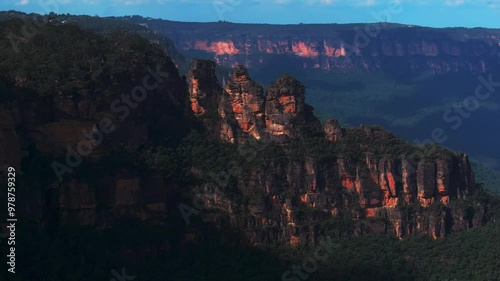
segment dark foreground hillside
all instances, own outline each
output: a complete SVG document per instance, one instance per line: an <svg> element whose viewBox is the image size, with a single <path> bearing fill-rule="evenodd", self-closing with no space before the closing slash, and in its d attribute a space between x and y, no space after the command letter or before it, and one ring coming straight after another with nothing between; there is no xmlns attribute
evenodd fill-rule
<svg viewBox="0 0 500 281"><path fill-rule="evenodd" d="M109 280L116 277L112 271L121 273L124 268L127 275L136 277L132 280L144 281L163 280L167 281L232 280L250 281L299 280L332 281L441 280L474 281L496 280L500 278L499 265L499 227L495 225L454 234L445 239L435 241L426 236L415 236L401 241L385 235L369 235L356 238L334 238L325 260L313 260L315 248L306 247L294 248L280 246L261 248L235 246L228 240L219 243L217 234L206 231L207 235L196 242L182 242L176 238L176 227L153 227L138 223L127 222L103 231L98 231L86 228L61 228L57 234L49 235L44 231L38 230L32 225L24 225L19 228L19 239L24 242L19 247L18 257L23 257L18 263L18 273L13 277L2 269L2 280L46 280L55 281L78 280ZM293 272L293 265L300 267L303 278ZM3 242L2 251L6 248Z"/></svg>

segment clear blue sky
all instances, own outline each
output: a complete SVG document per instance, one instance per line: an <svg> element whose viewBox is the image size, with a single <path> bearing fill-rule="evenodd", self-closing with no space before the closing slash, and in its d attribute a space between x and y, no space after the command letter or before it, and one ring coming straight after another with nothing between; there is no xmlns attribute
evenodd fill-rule
<svg viewBox="0 0 500 281"><path fill-rule="evenodd" d="M27 12L47 13L51 11L58 13L83 14L104 16L141 15L149 17L181 21L212 21L225 20L233 22L286 24L291 23L354 23L377 22L386 18L390 22L437 27L452 27L456 26L475 27L479 26L486 27L500 28L500 0L0 0L2 10L17 10ZM57 3L57 5L50 5L44 8L41 3ZM401 6L389 10L390 3ZM373 14L380 14L385 11L387 16L377 17Z"/></svg>

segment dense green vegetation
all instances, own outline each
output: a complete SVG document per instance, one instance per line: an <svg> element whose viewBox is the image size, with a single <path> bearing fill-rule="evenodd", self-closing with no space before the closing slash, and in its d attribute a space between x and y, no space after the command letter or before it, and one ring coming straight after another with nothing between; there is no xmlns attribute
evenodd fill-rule
<svg viewBox="0 0 500 281"><path fill-rule="evenodd" d="M53 98L57 96L68 96L76 99L83 95L88 94L94 96L98 105L105 104L109 106L111 100L117 97L130 87L131 82L147 73L144 66L169 65L173 66L171 61L163 55L163 50L156 45L150 44L141 37L135 34L120 32L109 33L105 37L71 24L61 26L49 23L40 27L34 34L29 42L17 41L18 53L11 43L11 37L0 37L1 54L2 58L0 62L0 79L11 87L15 85L27 92L33 92L48 98ZM17 18L8 21L0 22L0 29L3 33L7 33L11 30L20 30L26 21Z"/></svg>
<svg viewBox="0 0 500 281"><path fill-rule="evenodd" d="M105 34L116 32L123 32L137 34L151 42L161 46L167 56L168 56L182 68L187 67L187 61L175 48L174 43L168 38L144 26L124 20L119 20L112 18L103 18L95 16L60 14L56 14L52 13L43 17L37 14L29 14L13 11L8 11L4 12L0 12L0 20L5 20L15 18L21 18L28 22L34 20L41 23L51 21L55 25L77 25L82 28L90 30L96 33ZM13 30L15 34L22 35L22 30Z"/></svg>
<svg viewBox="0 0 500 281"><path fill-rule="evenodd" d="M335 143L330 142L325 140L323 132L315 128L308 126L302 126L300 130L302 137L290 144L291 150L299 152L302 157L307 156L322 158L334 158L339 157L351 159L360 163L364 162L365 156L368 154L378 158L389 157L394 159L404 157L418 161L420 159L427 159L434 160L439 158L445 159L451 156L454 152L444 147L434 144L427 144L419 146L398 137L383 128L379 126L364 126L357 128L349 128L343 129L343 136L341 140Z"/></svg>

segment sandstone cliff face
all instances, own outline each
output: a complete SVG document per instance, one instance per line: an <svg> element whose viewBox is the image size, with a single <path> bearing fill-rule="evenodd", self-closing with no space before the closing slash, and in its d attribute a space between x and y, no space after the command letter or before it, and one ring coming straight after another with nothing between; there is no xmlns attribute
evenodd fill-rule
<svg viewBox="0 0 500 281"><path fill-rule="evenodd" d="M275 241L291 244L310 243L327 233L328 229L339 227L338 222L344 219L353 220L353 224L346 229L337 229L336 235L360 235L364 233L388 233L401 238L416 233L427 233L435 238L443 237L454 231L458 231L481 225L483 210L476 213L449 204L449 200L457 200L437 193L466 192L458 189L466 186L465 178L472 175L466 175L455 178L450 174L445 175L445 179L459 183L459 186L448 186L440 192L438 186L441 181L437 174L427 174L427 169L437 162L420 162L415 172L408 171L408 166L396 166L402 159L379 159L367 157L371 164L369 172L366 166L357 164L344 159L328 162L320 162L311 159L299 162L291 161L285 165L278 163L264 163L260 170L248 172L247 179L238 181L238 188L246 198L251 198L243 214L239 210L243 207L229 197L224 198L207 196L205 204L209 210L218 210L218 215L210 215L209 220L222 227L231 227L241 230L252 244L271 243ZM451 160L450 165L464 165L467 157L459 155ZM428 193L421 193L416 189L416 185L425 187ZM402 168L405 178L398 176L398 170ZM409 183L414 185L408 189L403 188ZM470 193L464 193L464 197L472 194L472 189ZM432 204L441 201L444 205ZM217 198L216 202L210 198Z"/></svg>
<svg viewBox="0 0 500 281"><path fill-rule="evenodd" d="M374 171L366 176L359 173L360 168L342 159L337 162L321 163L313 161L291 162L285 166L275 163L266 163L257 171L253 171L249 176L248 181L239 181L238 188L244 196L251 199L243 215L239 210L243 207L223 195L211 196L208 192L205 204L208 210L216 210L216 214L212 213L207 219L221 226L230 227L241 230L250 243L265 244L275 242L291 244L313 243L323 235L361 235L365 233L388 233L401 238L416 233L426 233L435 238L443 237L454 231L464 230L474 226L480 226L484 214L480 211L475 213L469 209L460 208L453 205L423 207L422 203L406 204L397 200L410 196L418 199L439 200L435 197L425 198L420 197L416 189L410 192L400 189L404 179L394 177L394 183L385 183L386 177L391 179L391 174L378 165ZM429 188L432 192L438 192L437 184L440 180L436 177L431 177L427 180L435 189ZM343 219L353 220L353 224L343 229L337 224ZM410 176L410 180L415 181L424 170L418 170L417 174ZM453 179L463 183L464 177ZM358 171L349 173L349 167ZM447 186L449 192L456 187ZM388 160L380 160L382 166ZM461 161L459 156L452 161Z"/></svg>
<svg viewBox="0 0 500 281"><path fill-rule="evenodd" d="M312 25L270 26L262 27L249 25L241 26L237 24L221 23L214 25L209 29L201 24L172 22L154 23L149 27L160 31L168 37L173 38L177 48L185 52L195 51L207 53L207 58L214 59L220 64L233 66L238 63L252 68L263 65L270 66L278 60L284 65L292 65L296 67L324 69L333 72L372 71L390 71L394 69L405 71L440 73L463 72L483 73L491 70L497 62L500 49L500 37L497 30L474 31L463 29L435 29L397 25L390 25L375 34L367 33L364 25ZM234 31L239 28L242 32Z"/></svg>

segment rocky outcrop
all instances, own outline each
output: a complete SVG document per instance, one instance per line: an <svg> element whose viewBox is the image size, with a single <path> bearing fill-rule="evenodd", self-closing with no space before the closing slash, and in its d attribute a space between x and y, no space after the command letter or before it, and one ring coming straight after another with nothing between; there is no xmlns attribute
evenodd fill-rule
<svg viewBox="0 0 500 281"><path fill-rule="evenodd" d="M217 101L217 96L220 90L219 86L217 84L217 79L215 73L215 63L211 61L196 60L193 64L189 72L187 82L188 80L190 98L191 108L194 114L197 116L207 113L208 108L212 107L212 110Z"/></svg>
<svg viewBox="0 0 500 281"><path fill-rule="evenodd" d="M305 88L300 82L289 76L282 76L272 83L267 92L264 104L260 90L254 91L247 71L239 65L221 98L218 109L224 140L235 143L234 139L253 138L271 142L278 143L286 147L289 140L303 137L299 126L303 125L322 133L328 142L350 147L337 155L321 159L307 156L300 162L291 157L285 162L268 162L246 171L236 178L238 188L249 201L247 205L241 206L228 195L217 195L217 202L209 200L204 204L220 214L209 216L212 221L222 227L221 222L226 222L226 227L243 229L251 243L266 243L275 239L292 244L313 242L324 230L320 225L326 221L341 219L353 220L355 226L349 232L354 235L369 232L387 232L402 237L415 233L428 233L435 238L442 237L456 229L463 229L463 226L475 225L482 220L480 212L454 220L455 212L454 202L467 199L474 191L476 187L467 156L438 149L432 152L406 147L411 150L399 155L375 153L376 149L383 149L384 145L403 145L388 131L376 126L362 126L356 129L343 129L337 121L329 120L321 128L311 109L305 102ZM265 118L265 127L260 127L264 133L256 134L244 124L255 122ZM344 152L363 152L362 160L355 160ZM454 226L458 222L462 227Z"/></svg>
<svg viewBox="0 0 500 281"><path fill-rule="evenodd" d="M227 124L234 123L234 119L238 126L237 130L249 135L257 139L262 138L264 126L264 106L265 100L263 88L250 78L247 69L240 65L234 69L232 77L227 84L219 105L220 116L224 119ZM224 136L225 139L231 139L231 136ZM241 133L237 138L242 139Z"/></svg>
<svg viewBox="0 0 500 281"><path fill-rule="evenodd" d="M290 138L297 137L296 127L305 124L320 126L319 120L313 115L311 107L305 103L305 87L293 77L283 76L274 82L267 90L268 95L264 96L263 88L251 79L245 67L239 65L234 68L232 77L228 82L225 89L218 97L218 105L217 109L220 119L219 124L220 138L231 143L237 143L243 141L249 136L258 140L268 136L274 141L283 142ZM206 104L204 95L199 95L199 87L217 89L212 84L217 80L210 80L199 82L199 79L194 79L194 72L204 73L203 77L215 77L215 69L210 65L205 66L196 61L190 73L190 91L192 110L195 115L199 115L208 110L216 110L207 106L200 108L199 104Z"/></svg>
<svg viewBox="0 0 500 281"><path fill-rule="evenodd" d="M266 126L268 134L275 140L286 141L286 138L295 137L296 133L293 127L298 123L302 123L305 119L305 88L301 83L292 77L283 76L273 83L267 91L266 102L266 107L265 111L266 115Z"/></svg>
<svg viewBox="0 0 500 281"><path fill-rule="evenodd" d="M339 122L336 120L329 119L331 120L327 120L323 126L323 128L325 135L326 139L332 142L336 142L341 140L343 132Z"/></svg>

